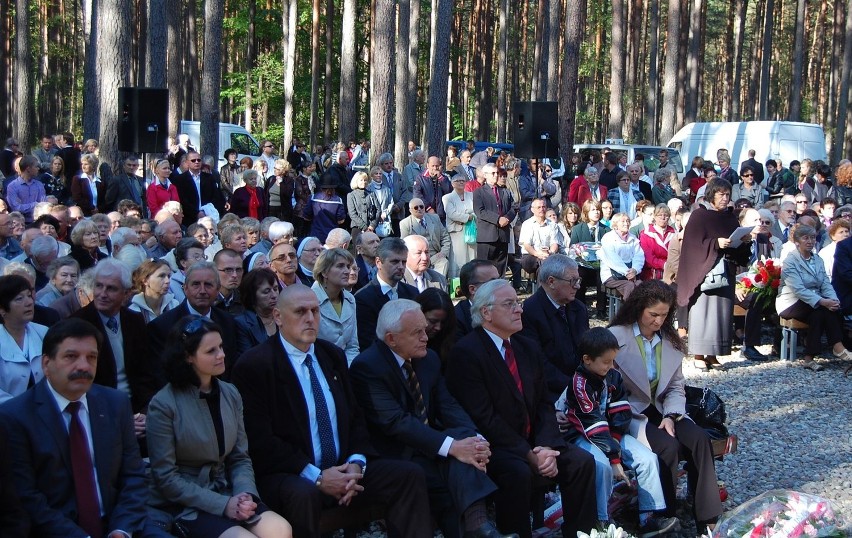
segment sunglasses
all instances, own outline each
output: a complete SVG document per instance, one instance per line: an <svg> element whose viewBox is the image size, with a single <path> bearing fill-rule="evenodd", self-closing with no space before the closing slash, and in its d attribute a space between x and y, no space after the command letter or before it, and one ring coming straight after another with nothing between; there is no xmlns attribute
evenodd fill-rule
<svg viewBox="0 0 852 538"><path fill-rule="evenodd" d="M190 159L190 162L201 162L201 159Z"/></svg>
<svg viewBox="0 0 852 538"><path fill-rule="evenodd" d="M423 205L416 205L418 206L413 206L413 209L425 209L425 206Z"/></svg>
<svg viewBox="0 0 852 538"><path fill-rule="evenodd" d="M807 200L798 200L794 203L799 204L806 204L808 203Z"/></svg>
<svg viewBox="0 0 852 538"><path fill-rule="evenodd" d="M182 336L185 338L196 334L202 331L210 332L214 327L211 321L206 318L198 316L194 316L192 320L186 324L182 332Z"/></svg>
<svg viewBox="0 0 852 538"><path fill-rule="evenodd" d="M741 177L753 177L753 174L751 173L747 173L749 174L742 174Z"/></svg>

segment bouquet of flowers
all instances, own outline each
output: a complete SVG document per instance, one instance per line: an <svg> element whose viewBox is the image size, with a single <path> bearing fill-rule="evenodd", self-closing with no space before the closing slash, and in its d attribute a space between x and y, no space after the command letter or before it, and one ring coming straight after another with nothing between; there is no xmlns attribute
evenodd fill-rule
<svg viewBox="0 0 852 538"><path fill-rule="evenodd" d="M736 287L747 295L754 295L754 301L759 301L765 304L771 304L775 300L781 281L781 263L779 260L770 258L765 260L759 260L750 266L746 272L737 276L737 282Z"/></svg>
<svg viewBox="0 0 852 538"><path fill-rule="evenodd" d="M829 501L818 496L791 491L779 490L771 490L752 499L721 516L712 534L712 538L757 538L762 537L783 538L816 537L822 538L847 536L843 519L834 512Z"/></svg>
<svg viewBox="0 0 852 538"><path fill-rule="evenodd" d="M600 243L590 242L583 242L570 246L570 253L574 255L578 262L588 267L599 268L600 262L597 256L597 253L600 248Z"/></svg>

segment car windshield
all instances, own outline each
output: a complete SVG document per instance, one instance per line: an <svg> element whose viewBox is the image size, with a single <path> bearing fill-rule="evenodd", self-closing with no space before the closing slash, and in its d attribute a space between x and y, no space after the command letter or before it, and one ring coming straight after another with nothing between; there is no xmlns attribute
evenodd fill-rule
<svg viewBox="0 0 852 538"><path fill-rule="evenodd" d="M634 153L642 153L645 157L644 161L646 169L650 172L656 171L659 167L659 152L661 148L657 147L638 147L638 146L634 148ZM669 156L669 162L674 165L678 173L683 173L683 164L679 152L672 148L667 148Z"/></svg>

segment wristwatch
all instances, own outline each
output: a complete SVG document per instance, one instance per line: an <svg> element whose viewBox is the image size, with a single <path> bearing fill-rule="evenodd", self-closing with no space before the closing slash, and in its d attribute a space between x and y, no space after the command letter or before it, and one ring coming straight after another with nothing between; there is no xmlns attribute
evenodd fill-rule
<svg viewBox="0 0 852 538"><path fill-rule="evenodd" d="M361 467L361 473L363 476L366 472L367 465L366 461L362 460L358 459L360 460L351 460L350 463L353 463Z"/></svg>
<svg viewBox="0 0 852 538"><path fill-rule="evenodd" d="M321 486L323 477L322 474L322 470L315 481L315 485L318 489Z"/></svg>
<svg viewBox="0 0 852 538"><path fill-rule="evenodd" d="M683 419L683 415L679 413L667 413L664 418L668 418L672 420L674 422L678 422Z"/></svg>

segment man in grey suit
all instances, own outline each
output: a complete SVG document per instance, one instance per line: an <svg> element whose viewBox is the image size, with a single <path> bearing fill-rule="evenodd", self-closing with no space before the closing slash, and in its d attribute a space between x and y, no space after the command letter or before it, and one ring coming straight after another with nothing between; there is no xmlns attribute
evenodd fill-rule
<svg viewBox="0 0 852 538"><path fill-rule="evenodd" d="M115 174L109 181L107 185L105 201L107 211L114 211L121 200L131 200L143 209L143 215L147 214L145 190L145 183L143 178L139 177L136 173L139 167L139 158L132 154L123 161L123 172Z"/></svg>
<svg viewBox="0 0 852 538"><path fill-rule="evenodd" d="M427 287L435 287L447 292L448 290L448 283L446 277L437 271L429 268L430 264L429 247L425 237L418 235L409 235L403 239L408 249L408 254L404 279L405 282L417 288L419 292L423 292Z"/></svg>
<svg viewBox="0 0 852 538"><path fill-rule="evenodd" d="M413 196L413 192L414 178L409 179L407 175L401 175L398 170L394 168L394 159L392 154L387 152L380 155L375 164L380 167L382 175L383 181L392 192L392 196L393 204L391 208L391 219L392 227L395 233L399 234L399 221L408 216L408 204L411 200Z"/></svg>
<svg viewBox="0 0 852 538"><path fill-rule="evenodd" d="M425 238L428 244L432 267L446 277L449 264L448 260L451 253L451 242L448 231L436 214L426 213L424 202L418 198L413 198L409 204L411 215L400 222L400 236L404 238L410 235L419 235Z"/></svg>
<svg viewBox="0 0 852 538"><path fill-rule="evenodd" d="M402 176L405 178L407 184L413 185L416 180L425 170L426 154L422 149L417 149L412 152L411 162L404 167Z"/></svg>
<svg viewBox="0 0 852 538"><path fill-rule="evenodd" d="M156 527L146 519L147 488L143 464L135 437L130 400L126 394L117 390L93 384L102 337L94 326L83 320L71 318L61 321L48 330L43 341L42 367L46 377L29 390L0 406L0 421L7 433L14 485L31 520L33 536L73 538L96 537L167 537L168 533Z"/></svg>
<svg viewBox="0 0 852 538"><path fill-rule="evenodd" d="M469 150L462 150L460 157L460 164L454 168L456 174L466 178L466 182L475 179L476 175L476 168L470 165L472 155Z"/></svg>

